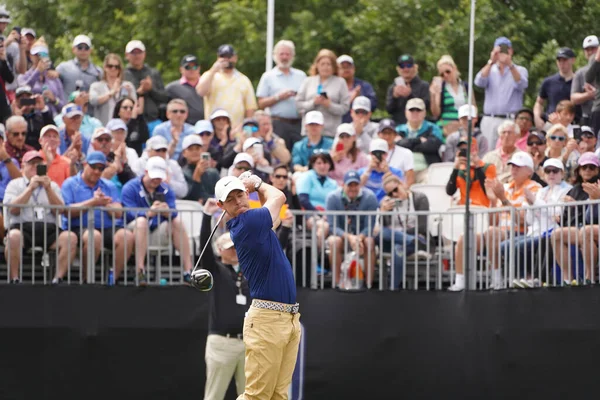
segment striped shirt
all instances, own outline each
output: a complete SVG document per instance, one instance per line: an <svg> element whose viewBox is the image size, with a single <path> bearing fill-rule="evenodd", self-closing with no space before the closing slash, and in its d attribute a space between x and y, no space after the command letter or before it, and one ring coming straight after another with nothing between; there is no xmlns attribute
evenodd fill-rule
<svg viewBox="0 0 600 400"><path fill-rule="evenodd" d="M447 84L444 82L442 86L441 101L441 111L439 120L437 122L438 126L442 127L448 124L449 122L458 120L458 108L467 103L467 92L464 81L459 81L457 91L454 93L452 86Z"/></svg>

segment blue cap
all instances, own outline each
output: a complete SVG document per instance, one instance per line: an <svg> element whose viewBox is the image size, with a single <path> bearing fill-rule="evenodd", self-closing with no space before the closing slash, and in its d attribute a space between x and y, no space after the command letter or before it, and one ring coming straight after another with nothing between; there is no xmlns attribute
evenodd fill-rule
<svg viewBox="0 0 600 400"><path fill-rule="evenodd" d="M344 184L346 185L352 183L360 183L360 176L356 171L350 170L352 171L348 171L344 176Z"/></svg>
<svg viewBox="0 0 600 400"><path fill-rule="evenodd" d="M86 160L87 164L101 164L106 165L107 161L105 156L102 152L98 151L93 151L89 153L88 153L86 157Z"/></svg>
<svg viewBox="0 0 600 400"><path fill-rule="evenodd" d="M378 131L376 132L381 132L386 129L388 129L395 130L396 126L395 122L392 120L388 118L387 118L380 120L378 127Z"/></svg>
<svg viewBox="0 0 600 400"><path fill-rule="evenodd" d="M128 130L127 126L124 121L119 118L114 118L109 121L106 125L106 129L110 130L111 132L114 131L122 129L126 132L128 132Z"/></svg>
<svg viewBox="0 0 600 400"><path fill-rule="evenodd" d="M508 47L512 47L512 44L510 40L506 37L502 36L497 38L494 43L494 47L503 45L507 45Z"/></svg>
<svg viewBox="0 0 600 400"><path fill-rule="evenodd" d="M194 128L194 132L197 134L204 132L209 132L213 133L215 131L211 122L207 120L200 120L195 124Z"/></svg>

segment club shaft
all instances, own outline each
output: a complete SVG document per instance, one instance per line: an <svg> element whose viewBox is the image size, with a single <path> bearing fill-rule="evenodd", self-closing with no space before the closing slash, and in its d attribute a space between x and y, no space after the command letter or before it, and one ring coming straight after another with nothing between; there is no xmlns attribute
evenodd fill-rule
<svg viewBox="0 0 600 400"><path fill-rule="evenodd" d="M192 271L192 274L199 267L202 257L206 250L207 246L211 245L212 240L213 236L221 223L225 215L225 211L223 211L217 222L213 228L213 229L200 254L200 255Z"/></svg>

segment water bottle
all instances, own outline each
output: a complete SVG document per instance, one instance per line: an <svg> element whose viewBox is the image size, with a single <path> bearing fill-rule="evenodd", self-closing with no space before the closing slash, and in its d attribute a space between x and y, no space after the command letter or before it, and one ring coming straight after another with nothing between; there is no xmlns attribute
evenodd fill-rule
<svg viewBox="0 0 600 400"><path fill-rule="evenodd" d="M107 281L108 286L113 286L115 285L114 274L114 270L115 269L111 268L108 273L108 283Z"/></svg>

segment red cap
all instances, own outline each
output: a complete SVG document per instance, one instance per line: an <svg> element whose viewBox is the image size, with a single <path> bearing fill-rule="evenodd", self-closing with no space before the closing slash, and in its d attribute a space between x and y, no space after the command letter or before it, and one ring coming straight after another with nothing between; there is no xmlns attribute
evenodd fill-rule
<svg viewBox="0 0 600 400"><path fill-rule="evenodd" d="M23 159L22 158L23 163L27 163L36 158L39 158L43 160L43 157L39 151L31 150L33 151L28 151L28 152L24 154Z"/></svg>

